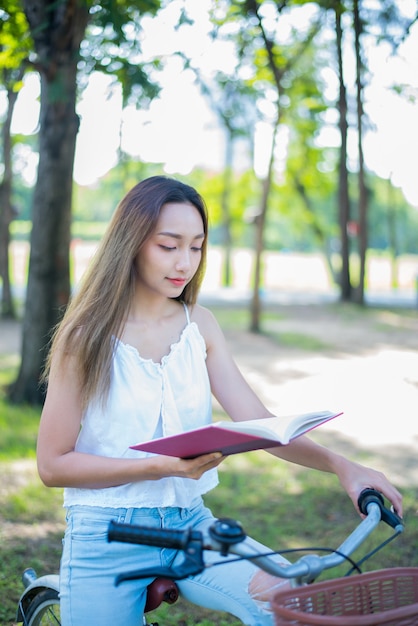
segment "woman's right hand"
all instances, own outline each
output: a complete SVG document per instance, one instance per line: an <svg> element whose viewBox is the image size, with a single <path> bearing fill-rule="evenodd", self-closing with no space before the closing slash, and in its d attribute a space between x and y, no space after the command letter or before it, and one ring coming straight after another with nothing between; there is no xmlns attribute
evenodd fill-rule
<svg viewBox="0 0 418 626"><path fill-rule="evenodd" d="M196 480L200 479L203 474L209 470L218 467L225 458L220 452L216 452L199 456L192 459L183 459L169 456L159 455L153 459L161 468L164 477L174 476L184 478L188 478Z"/></svg>

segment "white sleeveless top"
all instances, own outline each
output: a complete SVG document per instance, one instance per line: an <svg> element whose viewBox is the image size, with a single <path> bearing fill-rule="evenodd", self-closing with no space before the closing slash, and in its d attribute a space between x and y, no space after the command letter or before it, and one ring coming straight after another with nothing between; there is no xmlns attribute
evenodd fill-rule
<svg viewBox="0 0 418 626"><path fill-rule="evenodd" d="M177 343L172 345L169 353L158 363L141 357L135 348L117 340L114 353L111 383L108 401L104 409L97 400L89 405L82 420L82 425L75 449L80 452L116 458L145 458L151 454L130 449L131 445L157 437L175 434L208 424L212 419L212 406L210 385L206 365L206 345L196 323L190 321L188 309L185 305L187 323ZM83 505L118 508L123 507L189 507L192 501L218 484L217 469L206 472L199 480L175 477L169 477L154 481L144 480L115 487L96 489L66 488L64 492L64 506Z"/></svg>

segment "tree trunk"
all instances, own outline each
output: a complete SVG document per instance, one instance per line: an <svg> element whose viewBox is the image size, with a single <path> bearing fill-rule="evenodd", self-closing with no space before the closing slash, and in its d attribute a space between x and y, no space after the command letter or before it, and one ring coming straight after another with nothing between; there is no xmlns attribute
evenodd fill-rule
<svg viewBox="0 0 418 626"><path fill-rule="evenodd" d="M221 199L222 221L222 242L225 254L224 259L223 276L222 283L224 287L230 287L232 282L232 264L231 260L232 254L232 245L230 205L230 199L232 182L233 150L233 135L228 129L227 133L225 157L225 164L223 178L223 187Z"/></svg>
<svg viewBox="0 0 418 626"><path fill-rule="evenodd" d="M329 272L330 275L334 284L338 284L338 272L335 270L332 259L332 255L330 249L327 236L323 229L314 220L310 220L312 230L322 249ZM293 183L296 191L299 195L307 211L313 216L315 215L315 211L311 197L305 186L302 182L298 174L292 172Z"/></svg>
<svg viewBox="0 0 418 626"><path fill-rule="evenodd" d="M9 258L10 236L10 225L13 220L14 214L11 197L12 193L12 164L11 153L12 149L11 132L11 124L14 108L17 98L17 92L12 89L7 89L8 105L6 117L4 122L2 131L3 139L3 158L4 170L2 183L0 185L0 274L2 281L1 312L1 317L6 318L15 318L15 311L11 287Z"/></svg>
<svg viewBox="0 0 418 626"><path fill-rule="evenodd" d="M23 327L22 360L17 380L10 388L10 399L15 402L41 403L45 395L38 382L43 366L52 329L60 319L69 299L70 292L69 249L71 234L71 217L73 170L76 138L79 122L75 109L76 99L76 78L80 44L83 38L88 19L88 14L85 4L72 0L66 0L52 4L47 0L25 0L25 9L39 61L38 65L41 77L41 101L38 176L33 198L31 245L27 291Z"/></svg>
<svg viewBox="0 0 418 626"><path fill-rule="evenodd" d="M351 298L352 286L351 288L349 259L350 255L348 231L348 223L350 219L350 207L348 183L347 158L347 135L348 131L347 114L347 98L344 80L343 64L342 41L341 7L337 6L335 11L336 19L336 36L339 74L339 100L338 104L339 116L339 124L341 140L339 171L338 204L340 229L341 257L341 268L340 281L341 299L348 302Z"/></svg>
<svg viewBox="0 0 418 626"><path fill-rule="evenodd" d="M359 282L356 294L356 303L364 305L364 296L366 269L366 258L368 246L368 226L367 222L368 202L368 197L365 179L364 159L363 148L363 119L364 115L363 106L362 64L360 43L361 25L358 0L354 0L353 5L355 40L356 74L357 112L358 142L358 147L359 169L358 173L359 195L358 217L359 221L359 247L360 265Z"/></svg>
<svg viewBox="0 0 418 626"><path fill-rule="evenodd" d="M391 280L390 285L392 289L396 289L399 287L398 266L398 258L399 250L397 232L397 215L396 204L391 177L388 180L388 188L387 216L389 252L391 263Z"/></svg>
<svg viewBox="0 0 418 626"><path fill-rule="evenodd" d="M261 315L261 303L260 296L262 268L262 257L264 249L264 234L268 205L268 201L270 193L273 175L274 161L274 156L277 133L280 121L280 111L278 111L277 118L274 129L267 175L263 181L261 202L259 211L255 219L256 234L255 247L255 265L253 289L250 311L251 315L250 328L251 332L259 333L261 329L260 319Z"/></svg>

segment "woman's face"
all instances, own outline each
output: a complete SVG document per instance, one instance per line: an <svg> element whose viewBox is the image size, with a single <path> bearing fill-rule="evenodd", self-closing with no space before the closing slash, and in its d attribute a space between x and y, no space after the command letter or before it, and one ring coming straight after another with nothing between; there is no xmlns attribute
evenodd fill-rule
<svg viewBox="0 0 418 626"><path fill-rule="evenodd" d="M137 279L138 286L167 297L174 298L180 296L186 285L191 281L199 266L202 255L202 247L205 236L202 217L196 207L188 203L167 203L161 208L160 215L153 233L143 246L136 259Z"/></svg>

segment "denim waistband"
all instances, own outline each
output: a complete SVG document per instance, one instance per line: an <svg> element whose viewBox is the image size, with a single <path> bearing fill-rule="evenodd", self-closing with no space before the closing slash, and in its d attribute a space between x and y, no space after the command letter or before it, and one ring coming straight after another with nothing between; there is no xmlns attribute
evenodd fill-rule
<svg viewBox="0 0 418 626"><path fill-rule="evenodd" d="M185 520L195 512L197 508L203 506L202 500L198 497L189 508L173 507L140 508L130 507L126 508L100 507L84 505L74 505L67 508L67 515L72 516L79 516L83 517L91 515L96 519L109 520L114 520L123 523L132 524L136 523L139 524L151 519L160 520Z"/></svg>

